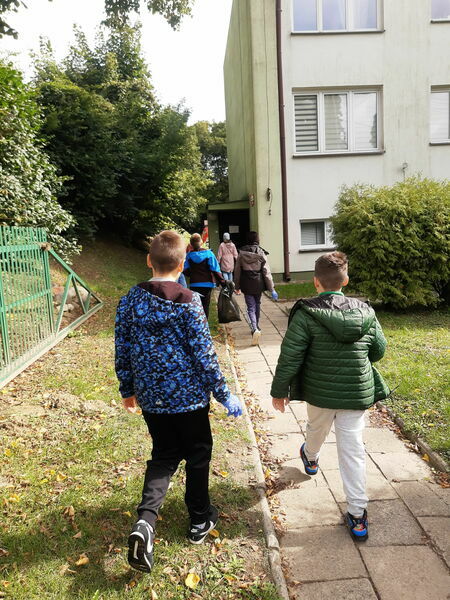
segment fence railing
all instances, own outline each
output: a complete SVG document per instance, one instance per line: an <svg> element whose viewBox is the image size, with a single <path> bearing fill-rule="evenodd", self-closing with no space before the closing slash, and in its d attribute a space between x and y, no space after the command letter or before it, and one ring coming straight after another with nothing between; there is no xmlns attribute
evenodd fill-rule
<svg viewBox="0 0 450 600"><path fill-rule="evenodd" d="M0 387L4 386L20 372L36 360L62 339L73 329L79 325L103 306L102 302L83 280L57 254L48 243L45 229L0 226ZM50 260L56 265L65 282L60 288L56 303L50 267ZM67 300L69 296L74 299L77 308L72 319L65 318L68 309Z"/></svg>

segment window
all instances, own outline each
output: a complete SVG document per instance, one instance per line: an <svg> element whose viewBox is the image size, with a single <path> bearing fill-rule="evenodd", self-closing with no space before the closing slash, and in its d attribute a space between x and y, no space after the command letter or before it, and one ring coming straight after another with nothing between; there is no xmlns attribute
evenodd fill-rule
<svg viewBox="0 0 450 600"><path fill-rule="evenodd" d="M450 142L450 90L440 90L438 91L432 91L431 95L430 110L430 137L432 143L446 142Z"/></svg>
<svg viewBox="0 0 450 600"><path fill-rule="evenodd" d="M379 26L379 4L382 0L293 0L293 30L297 32L340 31L377 30Z"/></svg>
<svg viewBox="0 0 450 600"><path fill-rule="evenodd" d="M295 140L295 154L363 152L370 152L379 150L378 119L378 91L357 91L331 92L294 94Z"/></svg>
<svg viewBox="0 0 450 600"><path fill-rule="evenodd" d="M450 20L450 0L432 0L432 16L431 14L433 20Z"/></svg>
<svg viewBox="0 0 450 600"><path fill-rule="evenodd" d="M300 237L301 249L310 250L333 246L331 226L327 220L320 220L316 221L300 221Z"/></svg>

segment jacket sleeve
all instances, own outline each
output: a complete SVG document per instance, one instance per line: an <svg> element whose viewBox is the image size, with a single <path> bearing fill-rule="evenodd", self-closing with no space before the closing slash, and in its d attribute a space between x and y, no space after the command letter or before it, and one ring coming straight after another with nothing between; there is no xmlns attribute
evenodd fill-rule
<svg viewBox="0 0 450 600"><path fill-rule="evenodd" d="M183 272L183 274L189 277L190 275L190 261L188 255L185 260Z"/></svg>
<svg viewBox="0 0 450 600"><path fill-rule="evenodd" d="M235 244L233 244L232 251L232 255L235 260L237 259L238 255L238 254Z"/></svg>
<svg viewBox="0 0 450 600"><path fill-rule="evenodd" d="M299 309L295 314L289 326L282 344L280 354L271 388L271 396L277 398L284 398L288 397L291 382L298 373L303 363L305 355L309 345L310 337L307 321Z"/></svg>
<svg viewBox="0 0 450 600"><path fill-rule="evenodd" d="M223 254L223 250L222 243L221 243L218 250L217 255L217 259L219 262L220 264L220 260L222 259Z"/></svg>
<svg viewBox="0 0 450 600"><path fill-rule="evenodd" d="M122 397L127 398L134 395L134 379L131 364L131 339L130 335L132 323L132 312L128 302L128 297L124 296L120 301L117 309L115 323L115 368L117 377L119 381L119 390Z"/></svg>
<svg viewBox="0 0 450 600"><path fill-rule="evenodd" d="M208 265L215 281L221 284L224 284L225 282L224 278L223 278L220 266L213 252L211 250L208 259Z"/></svg>
<svg viewBox="0 0 450 600"><path fill-rule="evenodd" d="M202 381L205 391L213 394L214 398L219 402L223 403L230 399L230 392L220 368L208 325L200 300L193 300L192 308L187 314L186 319L187 339L196 370Z"/></svg>
<svg viewBox="0 0 450 600"><path fill-rule="evenodd" d="M368 358L372 363L378 361L384 356L387 345L387 341L385 337L378 319L375 319L375 332L373 340L369 349Z"/></svg>
<svg viewBox="0 0 450 600"><path fill-rule="evenodd" d="M238 255L235 266L233 279L235 284L235 288L238 292L240 289L241 266L241 260L239 255Z"/></svg>
<svg viewBox="0 0 450 600"><path fill-rule="evenodd" d="M274 290L274 283L269 264L266 259L262 267L262 274L264 281L265 286L268 291L271 292Z"/></svg>

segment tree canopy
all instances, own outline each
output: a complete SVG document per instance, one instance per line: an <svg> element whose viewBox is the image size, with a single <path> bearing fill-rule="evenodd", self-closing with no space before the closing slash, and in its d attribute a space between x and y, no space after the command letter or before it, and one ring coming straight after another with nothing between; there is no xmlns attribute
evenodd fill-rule
<svg viewBox="0 0 450 600"><path fill-rule="evenodd" d="M162 15L174 29L178 28L184 15L190 15L195 0L146 0L145 4L148 10L153 13L158 13ZM140 11L140 0L104 0L106 19L106 24L117 24L124 25L128 23L128 18L131 13ZM26 3L22 0L0 0L0 38L6 35L17 37L18 33L7 22L2 16L9 12L17 12L21 8L26 8Z"/></svg>
<svg viewBox="0 0 450 600"><path fill-rule="evenodd" d="M35 83L38 101L44 111L43 133L47 141L47 150L52 160L66 179L61 204L77 218L79 233L92 236L98 229L113 228L130 238L137 234L151 234L161 227L173 226L188 227L194 224L207 200L206 192L212 181L210 171L203 167L195 128L188 125L189 112L182 107L163 107L156 101L148 70L141 53L139 26L111 28L98 36L94 47L90 47L83 33L77 29L76 39L67 56L60 64L56 62L48 45L44 44L35 61L36 73Z"/></svg>

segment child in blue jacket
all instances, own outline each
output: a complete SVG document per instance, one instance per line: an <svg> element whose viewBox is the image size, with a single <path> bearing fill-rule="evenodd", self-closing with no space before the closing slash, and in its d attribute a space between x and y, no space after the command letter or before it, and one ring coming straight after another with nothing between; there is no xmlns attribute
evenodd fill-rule
<svg viewBox="0 0 450 600"><path fill-rule="evenodd" d="M153 563L153 543L158 512L167 492L170 480L182 459L186 460L186 502L191 522L188 536L191 543L201 544L218 520L218 511L210 502L208 488L212 443L209 415L210 393L226 407L229 415L238 416L243 413L239 399L230 393L220 369L199 295L181 286L177 281L184 265L185 254L184 241L175 231L164 231L153 239L149 249L148 264L153 270L153 278L132 288L120 301L116 317L116 370L125 409L133 413L139 404L153 441L152 458L147 463L141 504L137 507L138 519L130 534L128 559L131 567L150 573Z"/></svg>

